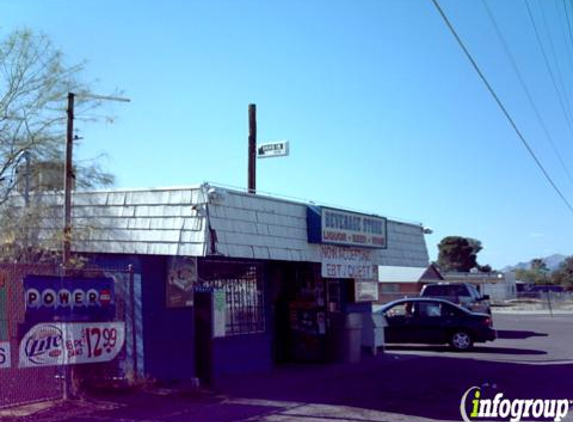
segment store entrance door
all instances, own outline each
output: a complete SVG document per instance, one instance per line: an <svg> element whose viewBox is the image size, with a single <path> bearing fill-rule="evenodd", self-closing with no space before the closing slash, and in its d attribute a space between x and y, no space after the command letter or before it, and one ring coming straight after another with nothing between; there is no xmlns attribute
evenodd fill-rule
<svg viewBox="0 0 573 422"><path fill-rule="evenodd" d="M326 296L326 285L320 274L320 266L313 264L305 264L298 267L292 284L292 292L288 305L290 339L291 337L290 359L294 361L306 361L321 362L327 360L327 319Z"/></svg>
<svg viewBox="0 0 573 422"><path fill-rule="evenodd" d="M212 380L212 342L213 334L212 329L213 325L212 321L213 311L213 291L195 291L194 296L195 322L195 365L197 377L200 379L201 384L209 384Z"/></svg>

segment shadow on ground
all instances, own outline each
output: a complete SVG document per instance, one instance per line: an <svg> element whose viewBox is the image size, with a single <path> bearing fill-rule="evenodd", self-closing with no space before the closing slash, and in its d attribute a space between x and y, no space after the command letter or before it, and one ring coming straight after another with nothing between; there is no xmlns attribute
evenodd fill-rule
<svg viewBox="0 0 573 422"><path fill-rule="evenodd" d="M476 346L471 349L471 353L479 354L480 353L514 355L546 355L548 352L539 350L507 347L487 346ZM456 353L456 356L463 356L463 352L457 352L448 346L442 345L424 346L426 345L392 345L384 347L387 352L397 352L401 351L414 352L418 351L421 352L449 352Z"/></svg>
<svg viewBox="0 0 573 422"><path fill-rule="evenodd" d="M540 333L531 331L511 330L498 330L498 339L527 339L533 337L546 337L549 335L546 333Z"/></svg>
<svg viewBox="0 0 573 422"><path fill-rule="evenodd" d="M393 422L405 420L419 422L429 419L440 420L460 420L459 405L464 392L474 386L481 388L483 398L492 397L499 392L508 398L573 398L573 364L538 365L477 360L458 356L402 354L389 351L376 357L365 354L359 364L289 364L264 373L229 376L218 379L211 392L130 392L122 395L109 393L78 403L66 403L44 412L17 419L2 417L2 421L67 422L109 422L113 421L186 422L290 421L319 421Z"/></svg>
<svg viewBox="0 0 573 422"><path fill-rule="evenodd" d="M483 399L499 393L509 398L570 398L573 390L573 365L538 365L485 361L452 357L407 356L390 353L377 358L366 357L360 365L329 365L331 371L325 371L313 366L278 368L272 375L240 378L230 377L220 381L218 389L234 396L277 401L323 404L375 410L424 418L454 420L460 420L459 406L462 395L472 386L481 387Z"/></svg>

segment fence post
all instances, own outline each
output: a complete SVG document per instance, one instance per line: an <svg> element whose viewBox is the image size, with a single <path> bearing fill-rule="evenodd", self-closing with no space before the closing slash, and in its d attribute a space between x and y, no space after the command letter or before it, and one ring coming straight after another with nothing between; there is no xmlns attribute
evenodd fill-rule
<svg viewBox="0 0 573 422"><path fill-rule="evenodd" d="M132 264L128 264L129 280L129 293L131 306L130 307L131 330L132 348L132 357L133 379L136 382L138 378L138 356L137 343L136 326L137 328L136 319L136 302L134 280L134 269Z"/></svg>
<svg viewBox="0 0 573 422"><path fill-rule="evenodd" d="M65 401L75 398L77 394L74 383L74 372L72 367L66 362L63 366L63 378L62 395L62 399ZM64 263L62 263L58 266L59 272L59 277L63 278L67 275L66 272L67 268L66 268Z"/></svg>

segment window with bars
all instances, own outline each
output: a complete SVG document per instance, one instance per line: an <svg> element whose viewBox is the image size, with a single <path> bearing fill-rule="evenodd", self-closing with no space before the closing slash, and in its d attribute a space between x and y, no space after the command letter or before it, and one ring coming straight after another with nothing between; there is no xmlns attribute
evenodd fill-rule
<svg viewBox="0 0 573 422"><path fill-rule="evenodd" d="M265 331L264 304L263 277L262 269L258 264L212 261L208 261L199 266L199 272L198 289L223 290L225 298L225 335L233 335L259 333Z"/></svg>

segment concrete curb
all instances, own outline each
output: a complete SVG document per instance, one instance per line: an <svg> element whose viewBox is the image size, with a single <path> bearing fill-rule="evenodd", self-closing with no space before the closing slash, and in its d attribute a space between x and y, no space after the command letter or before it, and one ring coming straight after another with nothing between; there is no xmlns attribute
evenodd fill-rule
<svg viewBox="0 0 573 422"><path fill-rule="evenodd" d="M493 308L492 311L493 315L498 314L512 314L535 315L550 315L550 310L538 310L516 309L497 309ZM573 310L552 310L553 315L573 315Z"/></svg>

